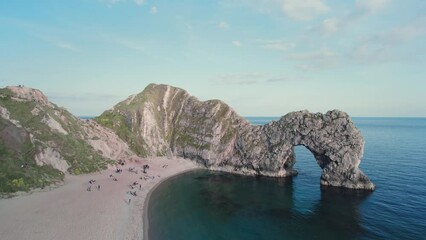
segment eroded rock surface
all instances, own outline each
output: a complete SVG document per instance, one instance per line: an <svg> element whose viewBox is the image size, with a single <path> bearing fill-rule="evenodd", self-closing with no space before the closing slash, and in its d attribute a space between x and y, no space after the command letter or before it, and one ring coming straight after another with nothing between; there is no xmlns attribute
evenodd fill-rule
<svg viewBox="0 0 426 240"><path fill-rule="evenodd" d="M226 104L218 100L200 101L181 89L165 85L150 84L142 93L130 97L104 113L96 119L101 124L114 130L120 138L128 142L131 149L142 156L166 155L173 155L191 159L210 169L226 171L249 175L288 176L296 174L292 167L295 163L294 146L303 145L312 152L322 170L321 184L325 185L357 189L374 189L374 185L362 172L358 167L363 155L364 141L361 134L346 113L336 110L330 111L325 114L302 111L289 113L279 120L263 126L254 126L238 115Z"/></svg>

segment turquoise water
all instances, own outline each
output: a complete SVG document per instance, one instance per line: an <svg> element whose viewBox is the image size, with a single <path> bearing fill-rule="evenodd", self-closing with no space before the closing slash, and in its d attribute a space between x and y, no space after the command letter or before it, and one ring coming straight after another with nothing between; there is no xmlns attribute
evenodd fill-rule
<svg viewBox="0 0 426 240"><path fill-rule="evenodd" d="M148 207L149 235L150 240L163 239L426 239L426 118L354 118L354 122L361 131L366 141L364 157L360 167L378 187L373 193L335 189L321 189L319 185L320 169L311 153L302 146L296 148L297 162L295 166L299 173L297 177L280 179L263 177L250 177L202 170L190 172L174 177L164 182L152 193ZM267 118L248 118L254 124L263 124L273 119Z"/></svg>

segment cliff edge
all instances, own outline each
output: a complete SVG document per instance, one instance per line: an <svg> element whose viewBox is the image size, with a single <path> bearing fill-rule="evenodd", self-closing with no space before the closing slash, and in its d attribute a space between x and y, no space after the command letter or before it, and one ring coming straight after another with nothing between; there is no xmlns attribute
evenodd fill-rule
<svg viewBox="0 0 426 240"><path fill-rule="evenodd" d="M261 175L281 177L297 174L293 169L295 161L294 146L303 145L312 152L322 170L321 185L372 190L376 187L358 167L363 156L364 142L361 134L347 114L338 110L329 111L325 114L302 111L289 113L278 120L262 126L254 126L237 114L226 104L219 100L200 101L182 89L166 85L149 84L143 92L129 97L95 119L100 124L113 130L120 138L128 143L131 150L141 156L160 156L171 155L191 159L210 169L225 171L249 175Z"/></svg>

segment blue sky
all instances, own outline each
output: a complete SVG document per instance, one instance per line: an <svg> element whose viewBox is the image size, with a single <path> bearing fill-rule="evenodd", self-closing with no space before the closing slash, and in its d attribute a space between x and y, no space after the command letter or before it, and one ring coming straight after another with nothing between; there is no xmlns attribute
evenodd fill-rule
<svg viewBox="0 0 426 240"><path fill-rule="evenodd" d="M201 100L220 99L226 102L240 114L246 116L279 116L291 111L306 109L315 112L324 112L331 109L340 109L354 116L426 116L426 1L420 0L347 0L187 0L173 1L151 0L38 0L16 1L0 0L0 86L21 84L42 90L52 101L78 115L97 115L132 94L140 92L150 83L164 83L183 88Z"/></svg>

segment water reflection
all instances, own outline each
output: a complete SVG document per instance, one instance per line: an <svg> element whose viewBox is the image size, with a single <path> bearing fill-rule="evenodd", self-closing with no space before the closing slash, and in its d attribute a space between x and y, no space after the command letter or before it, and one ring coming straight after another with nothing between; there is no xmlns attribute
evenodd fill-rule
<svg viewBox="0 0 426 240"><path fill-rule="evenodd" d="M194 171L181 176L167 183L167 188L158 189L163 192L159 195L154 193L156 200L156 209L151 209L154 222L163 226L171 226L157 231L155 227L150 229L150 239L178 239L358 239L362 237L365 231L362 227L359 206L368 196L370 192L348 190L332 188L322 188L319 200L313 204L302 208L297 206L294 191L297 186L291 178L274 178L262 177L256 178L216 172L204 171ZM162 217L161 209L167 209L174 205L175 216L168 215L167 219L157 219ZM197 224L190 227L177 227L176 225L189 226L181 220ZM161 194L174 195L172 198L161 198ZM173 202L164 201L164 199L169 199ZM181 204L176 206L178 200ZM186 193L178 193L182 190ZM179 216L185 216L184 220Z"/></svg>
<svg viewBox="0 0 426 240"><path fill-rule="evenodd" d="M306 223L302 223L307 229L306 230L318 233L319 239L358 239L365 235L366 231L361 224L362 218L359 208L360 204L371 194L371 191L362 191L345 189L330 187L321 187L321 199L314 205L312 214L306 217ZM302 234L305 235L310 236L310 234Z"/></svg>

